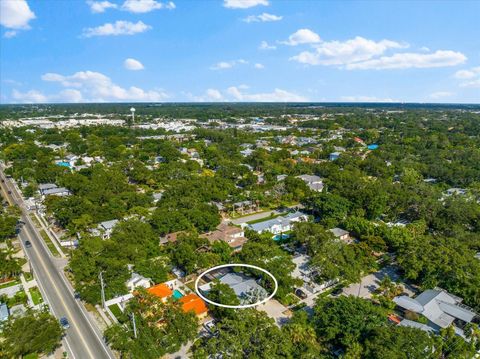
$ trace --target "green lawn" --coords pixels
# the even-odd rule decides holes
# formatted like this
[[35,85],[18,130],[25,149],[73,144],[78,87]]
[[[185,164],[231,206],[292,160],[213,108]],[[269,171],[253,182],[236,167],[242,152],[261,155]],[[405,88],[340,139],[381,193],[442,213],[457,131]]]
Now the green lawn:
[[43,302],[43,299],[39,290],[38,287],[33,287],[29,289],[30,294],[31,294],[34,305],[36,305]]
[[128,317],[122,311],[118,305],[119,304],[113,304],[108,307],[109,309],[116,318],[120,323],[123,323],[128,320]]
[[40,231],[40,233],[41,235],[45,242],[46,242],[47,246],[51,252],[55,257],[60,257],[60,254],[50,238],[47,234],[42,228]]
[[25,279],[27,282],[33,280],[33,276],[31,272],[25,272],[24,273],[23,272]]
[[253,224],[263,222],[272,219],[276,218],[282,215],[283,214],[275,214],[273,215],[254,220],[246,222],[248,223],[246,224]]

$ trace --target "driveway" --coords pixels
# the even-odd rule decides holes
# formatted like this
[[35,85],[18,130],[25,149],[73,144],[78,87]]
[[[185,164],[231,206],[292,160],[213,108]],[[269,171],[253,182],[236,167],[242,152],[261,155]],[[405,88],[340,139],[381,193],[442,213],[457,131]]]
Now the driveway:
[[285,324],[292,315],[291,311],[286,307],[276,300],[273,299],[268,301],[264,304],[257,306],[256,309],[262,311],[266,312],[269,317],[275,320],[276,324],[279,326]]
[[362,278],[360,283],[356,283],[352,284],[344,289],[342,294],[347,296],[350,295],[357,296],[366,299],[371,299],[373,293],[379,286],[380,282],[387,274],[393,282],[400,284],[404,288],[404,292],[408,293],[410,297],[414,294],[414,290],[408,285],[404,283],[398,272],[398,268],[394,266],[386,266],[379,271],[368,275]]

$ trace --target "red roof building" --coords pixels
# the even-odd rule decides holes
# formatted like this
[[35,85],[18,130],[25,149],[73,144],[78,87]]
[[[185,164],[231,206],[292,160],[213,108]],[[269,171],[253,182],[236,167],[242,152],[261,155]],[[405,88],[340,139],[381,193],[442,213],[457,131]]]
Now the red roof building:
[[208,309],[206,306],[205,302],[197,295],[193,293],[191,293],[179,299],[179,301],[182,305],[182,307],[185,312],[194,311],[197,316],[199,317],[203,317],[207,315]]

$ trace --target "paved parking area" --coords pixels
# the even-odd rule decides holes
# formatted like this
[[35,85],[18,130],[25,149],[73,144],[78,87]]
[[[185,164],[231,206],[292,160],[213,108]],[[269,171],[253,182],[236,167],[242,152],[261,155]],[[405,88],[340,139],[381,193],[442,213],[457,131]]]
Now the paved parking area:
[[403,287],[405,292],[412,296],[414,292],[413,289],[406,284],[402,282],[402,278],[400,276],[396,267],[394,266],[386,266],[379,271],[368,275],[362,278],[361,282],[352,284],[344,289],[342,295],[351,295],[360,297],[366,299],[371,299],[373,293],[379,286],[380,281],[387,275],[395,282],[400,283]]
[[262,311],[266,312],[268,316],[274,319],[277,325],[282,325],[292,316],[292,312],[286,307],[276,300],[272,299],[265,303],[256,307],[256,309]]
[[22,286],[21,284],[17,284],[12,286],[0,289],[0,295],[5,295],[10,298],[14,296],[17,292],[22,290]]

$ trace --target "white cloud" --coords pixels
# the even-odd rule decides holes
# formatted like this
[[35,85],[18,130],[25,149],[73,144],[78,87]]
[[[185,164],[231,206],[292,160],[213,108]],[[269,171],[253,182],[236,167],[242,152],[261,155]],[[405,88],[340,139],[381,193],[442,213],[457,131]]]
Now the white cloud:
[[311,30],[309,29],[299,29],[294,33],[290,35],[287,41],[281,41],[280,43],[287,45],[294,46],[301,44],[307,44],[318,43],[321,41],[320,36]]
[[123,21],[119,20],[114,23],[107,23],[103,25],[97,27],[91,28],[87,28],[83,29],[82,37],[86,37],[87,38],[97,36],[109,36],[128,35],[132,35],[150,30],[151,26],[147,25],[141,21],[134,23],[127,21]]
[[262,50],[275,50],[277,47],[274,45],[267,44],[269,43],[265,41],[262,41],[259,46],[259,49]]
[[154,90],[146,91],[138,87],[132,86],[128,88],[124,88],[116,84],[107,76],[101,73],[92,71],[81,71],[68,76],[55,73],[47,73],[42,76],[42,80],[47,81],[60,83],[63,87],[75,87],[78,89],[66,89],[58,95],[49,97],[52,99],[62,96],[70,96],[71,99],[81,99],[87,102],[125,101],[163,101],[169,96],[161,90]]
[[222,70],[229,69],[239,64],[248,64],[248,61],[247,61],[243,59],[237,59],[239,60],[226,61],[222,61],[215,64],[210,67],[211,70]]
[[145,69],[144,68],[144,65],[139,61],[135,59],[131,58],[127,58],[124,62],[124,67],[128,70],[136,71]]
[[224,0],[223,6],[227,8],[236,9],[244,9],[254,7],[259,5],[268,6],[270,1],[266,0]]
[[83,101],[83,97],[81,92],[79,90],[71,89],[66,89],[62,91],[61,91],[58,96],[54,96],[52,97],[53,99],[57,98],[59,102],[67,102],[78,103]]
[[437,91],[439,92],[435,92],[429,95],[429,98],[434,99],[434,100],[443,98],[448,97],[450,97],[454,95],[454,93],[446,91]]
[[3,36],[3,37],[7,38],[11,38],[15,37],[18,33],[18,32],[14,30],[9,30],[11,31],[6,31]]
[[208,89],[206,92],[208,98],[212,100],[218,101],[222,99],[223,97],[219,90],[213,89]]
[[27,30],[31,28],[29,24],[30,21],[36,18],[34,12],[30,9],[28,4],[26,0],[0,0],[0,24],[6,28],[13,29],[5,32],[3,36],[6,38],[12,38],[17,35],[18,31],[15,30]]
[[255,65],[254,63],[254,68],[259,69],[264,69],[265,67],[264,65],[260,63],[256,63]]
[[61,91],[57,94],[51,95],[46,95],[41,92],[36,90],[32,90],[25,92],[21,92],[17,90],[12,90],[12,98],[14,102],[25,103],[78,103],[83,101],[82,93],[80,91],[73,89],[66,89]]
[[480,67],[476,67],[468,70],[461,70],[457,71],[454,75],[455,78],[460,79],[466,80],[467,79],[471,79],[480,76]]
[[348,64],[346,68],[351,70],[358,69],[362,70],[367,69],[396,69],[419,68],[430,68],[454,66],[464,63],[468,58],[462,53],[449,50],[437,50],[436,52],[427,54],[419,53],[397,53],[391,56],[384,56],[379,58],[361,62]]
[[271,22],[278,21],[282,20],[283,16],[279,16],[267,13],[263,13],[259,15],[250,15],[243,19],[243,21],[248,23],[255,22]]
[[480,89],[480,67],[476,67],[466,70],[460,70],[455,73],[454,76],[456,79],[463,80],[460,84],[461,87],[470,87],[475,88],[479,87]]
[[350,39],[343,42],[337,41],[323,42],[315,46],[315,50],[302,52],[290,59],[306,64],[313,65],[343,65],[368,60],[374,57],[382,54],[387,50],[391,48],[403,48],[407,46],[394,41],[386,40],[382,40],[377,42],[357,36],[353,39]]
[[27,92],[21,92],[17,90],[14,89],[12,92],[12,97],[16,102],[25,103],[44,103],[48,101],[47,96],[46,96],[42,93],[36,90],[31,90]]
[[92,1],[90,0],[86,2],[90,7],[91,12],[94,13],[101,13],[105,12],[106,9],[111,8],[118,8],[117,4],[112,3],[108,1]]
[[155,0],[125,0],[121,8],[122,10],[127,11],[133,13],[145,13],[160,9],[165,9],[172,10],[176,8],[175,4],[171,1],[167,3],[162,3]]
[[197,102],[216,102],[227,101],[219,90],[212,88],[210,88],[206,90],[206,91],[203,95],[199,96],[192,95],[191,93],[184,93],[189,99],[194,101]]
[[302,102],[307,101],[307,98],[281,89],[276,88],[273,92],[267,93],[259,93],[253,94],[242,92],[240,87],[231,86],[227,89],[227,93],[236,101],[257,102]]
[[386,102],[390,103],[395,102],[402,102],[399,100],[397,100],[389,98],[380,98],[373,96],[342,96],[340,101],[351,102]]

